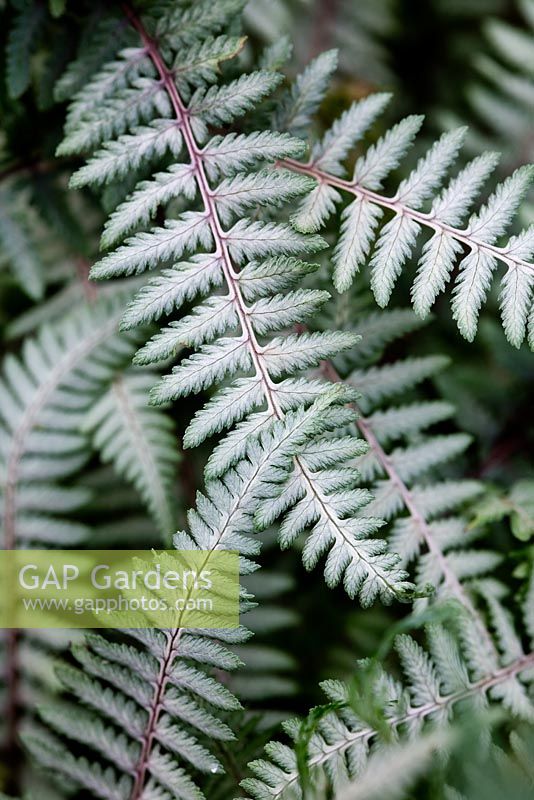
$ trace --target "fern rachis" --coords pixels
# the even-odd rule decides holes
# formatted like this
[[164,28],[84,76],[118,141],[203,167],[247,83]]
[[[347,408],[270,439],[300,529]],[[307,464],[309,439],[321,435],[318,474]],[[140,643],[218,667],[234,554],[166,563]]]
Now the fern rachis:
[[499,247],[477,238],[476,235],[470,235],[469,228],[463,229],[450,225],[436,218],[434,213],[418,211],[403,203],[401,199],[390,198],[360,185],[355,181],[349,181],[319,170],[313,163],[305,164],[292,159],[285,159],[282,163],[291,169],[298,171],[315,178],[319,185],[330,185],[359,197],[364,197],[370,202],[390,210],[397,214],[405,216],[416,221],[423,226],[431,229],[437,233],[446,233],[472,250],[480,249],[489,253],[509,267],[514,268],[521,268],[530,273],[534,271],[533,265],[529,262],[513,253],[509,253],[509,248],[505,246]]
[[[474,710],[483,708],[487,697],[504,704],[512,714],[527,720],[534,719],[534,709],[526,687],[532,683],[534,652],[523,649],[521,638],[514,630],[511,616],[501,603],[502,588],[490,580],[486,588],[482,578],[479,586],[465,586],[456,571],[459,561],[450,561],[447,552],[447,538],[439,537],[412,493],[373,430],[374,420],[379,423],[380,411],[367,419],[360,410],[356,423],[370,446],[370,450],[398,491],[420,538],[437,564],[432,580],[439,589],[437,603],[453,599],[460,644],[459,650],[446,630],[434,625],[430,628],[431,659],[409,636],[398,637],[398,647],[407,680],[406,688],[383,675],[371,686],[364,683],[364,691],[371,697],[380,697],[384,690],[389,700],[380,699],[381,706],[387,708],[387,727],[399,735],[419,730],[427,719],[435,724],[446,724],[457,706],[470,702]],[[326,681],[323,687],[334,706],[342,704],[341,711],[329,711],[323,718],[316,709],[310,713],[312,735],[305,733],[307,723],[291,722],[284,726],[289,737],[295,740],[295,750],[275,741],[266,748],[270,761],[258,760],[249,765],[255,777],[245,779],[242,785],[255,800],[282,800],[302,797],[302,746],[301,737],[307,735],[307,768],[321,786],[323,772],[338,792],[349,779],[358,780],[368,762],[369,752],[385,733],[381,728],[370,725],[365,715],[354,714],[351,705],[352,690],[335,681]],[[532,642],[532,605],[534,598],[534,579],[530,579],[522,604],[526,632]],[[365,371],[361,369],[353,380],[361,390],[366,409],[373,406],[365,398]],[[489,620],[474,603],[470,594],[474,591],[487,604]],[[336,382],[340,377],[331,363],[323,363],[322,368],[329,380]],[[452,520],[445,519],[443,533]],[[361,664],[364,676],[369,665]],[[395,412],[399,418],[402,410],[400,406]],[[403,535],[399,528],[398,539]],[[436,579],[437,570],[442,576]]]
[[[92,501],[92,491],[84,482],[83,468],[98,451],[98,445],[93,450],[83,428],[85,416],[105,398],[109,385],[131,359],[138,341],[138,333],[119,334],[117,330],[124,294],[118,299],[98,298],[94,303],[81,305],[76,312],[58,322],[43,326],[35,337],[28,337],[23,344],[21,360],[9,355],[5,360],[0,388],[2,400],[1,420],[2,448],[0,459],[3,474],[1,507],[5,549],[54,545],[79,546],[89,541],[92,531],[84,520],[74,519]],[[56,643],[53,636],[10,630],[4,636],[6,747],[14,750],[18,738],[21,710],[30,706],[35,694],[33,673],[43,667],[51,657],[50,652],[66,646],[67,642]],[[149,409],[155,429],[163,433],[155,440],[149,436],[144,442],[144,461],[166,465],[167,482],[156,473],[145,498],[150,509],[154,498],[159,498],[163,510],[171,508],[173,470],[177,455],[173,444],[173,453],[165,462],[173,427],[158,409]],[[126,435],[133,431],[130,419],[123,424]],[[137,419],[136,434],[145,432]],[[114,424],[113,412],[107,421]]]

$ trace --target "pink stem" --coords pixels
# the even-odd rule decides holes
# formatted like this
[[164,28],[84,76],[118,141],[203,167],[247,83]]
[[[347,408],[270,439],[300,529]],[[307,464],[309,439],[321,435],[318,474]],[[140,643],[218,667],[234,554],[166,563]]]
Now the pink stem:
[[317,168],[311,163],[305,163],[292,159],[283,159],[278,163],[284,167],[315,178],[319,183],[337,187],[358,197],[363,197],[375,204],[390,209],[399,215],[409,217],[423,226],[431,228],[436,232],[445,233],[461,242],[472,250],[482,250],[509,266],[514,268],[518,267],[534,273],[534,265],[507,253],[507,248],[489,244],[469,234],[469,229],[460,229],[446,224],[436,219],[432,214],[414,210],[394,197],[389,198],[363,187],[352,181],[345,180],[325,172]]

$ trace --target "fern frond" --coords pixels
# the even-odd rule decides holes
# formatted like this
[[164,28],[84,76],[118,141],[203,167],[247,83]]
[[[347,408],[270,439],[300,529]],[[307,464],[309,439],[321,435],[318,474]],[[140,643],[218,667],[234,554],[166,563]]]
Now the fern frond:
[[380,751],[372,755],[365,770],[355,781],[348,784],[338,795],[338,800],[377,800],[385,798],[389,800],[400,800],[413,783],[429,768],[435,756],[449,748],[454,741],[453,733],[449,731],[439,731],[426,734],[410,742],[386,746]]
[[[265,69],[216,85],[214,70],[185,71],[177,85],[171,59],[192,64],[200,51],[196,43],[177,48],[176,40],[164,34],[157,42],[150,33],[155,21],[128,15],[157,74],[157,78],[136,78],[86,109],[67,130],[63,150],[71,152],[87,146],[103,147],[74,178],[75,185],[113,180],[133,163],[152,170],[162,151],[150,130],[172,132],[175,162],[171,168],[140,184],[113,214],[104,237],[105,244],[115,244],[132,229],[142,228],[93,267],[93,277],[106,278],[141,273],[150,268],[165,267],[140,291],[127,309],[122,323],[124,329],[174,313],[186,302],[194,301],[190,312],[154,336],[135,358],[145,365],[177,355],[185,345],[194,351],[154,388],[151,401],[159,403],[207,390],[215,390],[206,406],[199,410],[185,434],[186,446],[195,446],[214,433],[230,429],[208,462],[207,477],[220,477],[245,454],[249,437],[257,436],[272,419],[282,420],[289,410],[307,406],[326,390],[326,385],[294,375],[354,345],[357,337],[348,332],[285,334],[285,330],[313,314],[327,299],[326,293],[299,287],[286,294],[312,267],[298,259],[323,247],[320,237],[302,235],[285,223],[257,219],[257,208],[273,209],[310,189],[310,179],[264,166],[269,162],[301,151],[301,143],[285,134],[258,133],[209,137],[209,125],[225,124],[249,109],[277,86],[281,77]],[[378,594],[386,600],[406,590],[404,576],[380,539],[371,538],[381,521],[358,512],[369,499],[367,493],[353,489],[357,473],[340,469],[339,482],[297,460],[291,489],[277,513],[289,512],[283,531],[292,530],[291,541],[310,527],[312,531],[305,552],[306,565],[311,568],[325,552],[331,551],[327,567],[329,584],[344,580],[348,592],[369,604]],[[160,226],[145,232],[158,207],[173,212],[169,202],[182,201],[186,209]],[[104,68],[93,83],[105,82],[112,68]],[[209,295],[214,288],[217,294],[197,303],[197,295]],[[152,127],[136,127],[141,119]],[[113,106],[112,116],[103,112]]]
[[[100,299],[91,305],[83,304],[60,320],[42,326],[34,337],[23,340],[21,358],[9,355],[4,359],[0,384],[0,470],[2,475],[0,504],[4,548],[79,546],[87,543],[91,530],[78,515],[94,499],[89,480],[72,481],[95,453],[82,423],[92,406],[102,402],[110,383],[129,363],[139,341],[138,333],[119,334],[118,327],[124,296]],[[51,678],[51,649],[60,648],[52,633],[6,631],[0,656],[6,678],[4,701],[5,739],[10,747],[18,737],[21,709],[34,708],[56,683]],[[143,463],[151,459],[156,444],[143,448]],[[62,649],[66,648],[72,636],[62,638]],[[162,417],[161,412],[150,409],[150,416]],[[158,438],[156,429],[148,443]],[[150,527],[144,519],[144,535]],[[118,457],[118,472],[123,463]],[[169,456],[167,471],[173,462]],[[108,536],[106,546],[113,540]],[[160,513],[166,512],[163,504]]]
[[354,143],[360,140],[388,98],[380,94],[370,96],[352,105],[313,148],[306,164],[290,159],[282,159],[283,166],[314,178],[317,184],[294,217],[294,225],[301,231],[318,230],[336,210],[336,206],[348,197],[350,202],[342,209],[340,235],[334,250],[334,285],[342,292],[350,286],[357,271],[366,263],[370,264],[372,290],[379,305],[387,305],[396,282],[422,231],[431,233],[424,245],[412,291],[413,306],[418,315],[425,316],[449,281],[458,256],[462,254],[453,294],[453,315],[462,334],[470,341],[475,337],[479,314],[499,263],[505,266],[500,299],[504,330],[510,342],[518,348],[525,337],[532,307],[534,232],[529,229],[505,242],[501,242],[532,180],[534,167],[520,167],[494,191],[480,211],[467,216],[481,188],[496,164],[496,154],[489,153],[476,158],[465,167],[438,193],[448,170],[456,159],[465,134],[464,128],[445,133],[419,161],[408,177],[401,181],[393,194],[382,193],[382,182],[403,158],[419,127],[422,118],[410,116],[393,128],[356,161],[352,177],[347,179],[347,156]]
[[[217,772],[221,766],[205,745],[207,738],[228,741],[235,735],[216,715],[217,711],[240,708],[238,700],[208,671],[231,670],[241,665],[238,657],[227,647],[247,640],[248,630],[241,628],[217,630],[176,628],[171,630],[135,629],[123,631],[129,642],[112,642],[101,636],[89,635],[84,645],[77,645],[72,652],[82,669],[64,665],[58,670],[62,683],[82,707],[65,714],[53,709],[44,711],[44,719],[57,733],[71,741],[80,742],[96,752],[97,760],[72,756],[64,741],[31,733],[25,737],[26,745],[41,764],[58,772],[99,797],[145,798],[146,793],[172,792],[176,796],[198,800],[203,797],[188,771]],[[259,543],[249,535],[257,504],[272,501],[280,491],[276,481],[292,467],[294,456],[306,441],[326,431],[318,412],[345,400],[346,392],[335,388],[306,410],[302,408],[265,428],[259,438],[250,442],[245,458],[221,480],[208,482],[205,495],[198,495],[196,508],[189,513],[190,533],[178,532],[173,541],[177,548],[207,550],[205,565],[209,567],[210,554],[223,550],[237,550],[241,555],[241,569],[245,575],[255,570],[254,556],[259,552]]]
[[[440,728],[447,738],[448,724],[458,705],[465,712],[477,715],[491,702],[503,703],[512,715],[530,722],[534,717],[534,709],[525,685],[532,681],[534,653],[517,650],[513,659],[508,648],[503,648],[500,658],[490,669],[481,668],[477,645],[477,636],[468,617],[460,614],[457,620],[459,639],[443,626],[435,623],[427,627],[428,652],[410,636],[403,634],[397,637],[395,645],[402,667],[402,681],[388,674],[380,666],[366,662],[360,663],[365,697],[352,687],[336,680],[327,680],[321,685],[331,704],[322,716],[311,711],[316,720],[310,735],[306,737],[306,724],[295,720],[284,724],[285,732],[292,738],[302,754],[302,741],[304,736],[307,769],[314,784],[335,787],[336,796],[356,797],[354,786],[364,786],[376,759],[384,757],[384,742],[409,739],[424,747],[426,728]],[[258,760],[249,765],[255,777],[246,779],[241,783],[249,797],[258,800],[298,800],[303,797],[300,779],[303,771],[294,748],[273,741],[265,748],[269,760]],[[376,723],[371,722],[361,706],[367,698],[374,698],[376,705]]]
[[[391,523],[391,549],[400,555],[402,566],[416,565],[416,587],[424,595],[426,587],[432,586],[436,601],[454,599],[463,607],[477,632],[480,651],[489,669],[496,662],[496,647],[479,605],[484,591],[493,599],[500,597],[503,585],[487,578],[501,560],[496,552],[469,547],[481,534],[469,528],[462,518],[454,514],[467,502],[478,496],[483,488],[477,481],[436,480],[436,471],[450,459],[459,456],[469,444],[470,438],[460,433],[441,437],[426,434],[427,427],[450,416],[453,410],[448,404],[437,401],[424,403],[414,402],[394,406],[395,397],[410,390],[442,368],[447,361],[439,357],[428,356],[352,371],[347,379],[362,395],[353,406],[357,412],[356,425],[369,446],[368,452],[354,461],[365,483],[375,480],[372,501],[367,508]],[[323,365],[324,374],[332,381],[340,380],[332,364]],[[416,608],[424,607],[430,600],[421,598],[416,601]]]

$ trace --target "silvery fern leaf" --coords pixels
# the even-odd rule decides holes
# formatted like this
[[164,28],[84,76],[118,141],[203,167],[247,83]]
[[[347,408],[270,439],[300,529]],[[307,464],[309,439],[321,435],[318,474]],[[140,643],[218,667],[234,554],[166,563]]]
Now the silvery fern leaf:
[[66,125],[66,130],[74,130],[79,123],[89,115],[95,103],[104,101],[115,93],[124,89],[135,80],[145,77],[154,76],[153,68],[143,48],[135,47],[122,49],[119,60],[106,64],[88,83],[76,96],[76,100],[70,105],[67,116]]
[[160,318],[164,314],[170,313],[198,295],[205,295],[212,289],[220,287],[223,283],[222,260],[218,253],[191,256],[191,261],[181,262],[170,269],[166,269],[139,290],[135,298],[129,305],[122,321],[122,327],[126,330]]
[[303,143],[288,134],[268,131],[261,131],[248,134],[240,134],[230,133],[225,136],[214,136],[203,149],[203,158],[208,178],[214,181],[223,176],[229,176],[243,171],[244,168],[252,168],[263,162],[273,162],[278,158],[301,155],[305,149]]
[[191,129],[199,139],[203,139],[207,133],[206,125],[218,125],[231,122],[253,108],[257,103],[274,90],[281,80],[281,76],[263,69],[256,72],[241,76],[228,84],[217,86],[211,86],[208,90],[200,89],[196,90],[192,97],[188,107]]
[[[317,183],[293,217],[293,224],[301,231],[317,231],[336,211],[336,207],[348,200],[341,212],[340,234],[334,248],[334,284],[339,291],[347,291],[360,267],[370,263],[371,286],[378,304],[383,307],[388,303],[398,278],[424,230],[431,234],[424,244],[412,290],[413,309],[421,316],[428,314],[437,297],[447,287],[459,259],[459,268],[453,291],[453,315],[463,336],[469,340],[474,339],[480,312],[499,265],[505,268],[500,296],[503,325],[509,341],[516,347],[520,346],[534,317],[532,296],[534,237],[531,229],[521,234],[521,246],[517,247],[515,238],[503,239],[532,180],[534,167],[520,167],[497,188],[480,211],[467,215],[497,162],[496,154],[488,153],[474,159],[442,188],[447,172],[457,158],[465,133],[463,128],[443,134],[392,192],[383,192],[382,183],[404,157],[421,123],[421,117],[408,117],[389,131],[356,160],[352,175],[348,176],[348,163],[352,145],[364,132],[388,100],[387,95],[377,94],[356,102],[335,121],[320,143],[313,146],[309,160],[281,159],[280,165],[315,179]],[[312,63],[294,85],[319,68]],[[279,128],[290,130],[289,125],[279,120]],[[316,90],[325,95],[324,83]]]
[[371,286],[378,304],[383,307],[387,304],[396,281],[401,272],[401,265],[410,257],[418,235],[420,231],[420,227],[416,221],[405,216],[396,216],[385,225],[376,244],[370,263],[372,273]]
[[173,63],[173,69],[178,89],[187,92],[190,85],[194,86],[215,82],[220,63],[235,57],[244,46],[246,39],[242,37],[220,36],[216,38],[209,38],[195,43],[189,50],[179,51],[176,56]]
[[374,190],[382,189],[382,180],[398,166],[402,157],[411,145],[423,122],[424,118],[419,115],[410,115],[395,125],[375,144],[370,146],[365,154],[358,158],[354,167],[354,179],[369,189]]
[[368,202],[363,198],[358,198],[345,207],[341,216],[341,233],[333,253],[333,260],[338,278],[338,290],[348,289],[351,284],[352,277],[359,267],[368,257],[374,238],[375,231],[383,213],[379,207]]
[[124,178],[131,169],[138,170],[146,159],[157,159],[167,154],[176,157],[180,155],[183,143],[180,131],[172,120],[159,119],[151,122],[147,125],[136,128],[134,134],[126,134],[108,142],[89,159],[88,163],[81,167],[71,178],[71,186],[78,188],[90,184],[108,183],[117,179]]
[[[209,125],[224,125],[251,108],[280,83],[280,76],[265,69],[217,84],[215,69],[183,70],[178,81],[172,64],[195,64],[203,47],[192,39],[182,46],[179,24],[160,27],[148,14],[142,19],[128,11],[128,17],[158,78],[145,77],[141,90],[137,78],[96,102],[67,132],[67,148],[90,145],[101,148],[73,178],[74,185],[101,184],[125,174],[130,165],[152,171],[153,177],[140,183],[110,217],[103,243],[114,248],[92,268],[95,279],[158,271],[127,307],[122,324],[125,330],[168,314],[174,318],[139,351],[135,361],[146,366],[156,361],[177,357],[182,360],[151,392],[152,403],[160,403],[209,390],[212,394],[206,406],[198,411],[183,437],[187,446],[197,445],[209,436],[229,430],[208,462],[206,476],[219,479],[243,457],[250,439],[258,436],[273,419],[283,420],[290,409],[306,408],[328,390],[327,385],[298,374],[353,346],[358,338],[350,332],[290,332],[319,310],[328,298],[327,293],[300,287],[301,279],[316,268],[299,259],[324,247],[321,237],[304,235],[284,222],[261,219],[260,208],[271,210],[308,192],[313,182],[307,177],[274,168],[271,162],[301,154],[302,142],[282,132],[211,135]],[[340,581],[345,573],[347,590],[369,604],[378,595],[387,600],[406,591],[404,576],[396,567],[396,560],[373,535],[381,521],[362,512],[369,494],[345,487],[345,479],[309,470],[296,461],[301,501],[310,503],[310,510],[300,519],[298,530],[314,529],[305,558],[309,567],[335,545],[328,567],[329,583]],[[311,106],[333,63],[333,56],[328,56],[322,68],[300,86],[307,99],[294,96],[301,117]],[[351,142],[384,101],[370,102],[368,112],[350,118],[340,135]],[[162,92],[161,119],[153,119],[155,99],[150,113],[141,91],[151,90],[154,98]],[[160,157],[170,145],[175,163],[164,172],[156,171]],[[105,131],[98,121],[111,103],[116,110]],[[226,55],[229,39],[217,40],[218,52]],[[156,213],[167,221],[148,230]],[[192,304],[186,315],[175,317],[185,303]],[[162,33],[157,41],[152,34],[154,23]],[[326,143],[338,154],[340,144]],[[300,391],[291,394],[297,379]],[[182,358],[184,346],[193,350]],[[292,507],[284,504],[279,513]]]
[[57,150],[57,155],[70,155],[79,151],[92,149],[109,139],[123,133],[128,129],[155,118],[167,118],[171,116],[171,106],[167,96],[154,76],[150,77],[140,77],[130,86],[121,90],[117,98],[113,93],[101,103],[106,115],[104,116],[87,113],[75,123]]
[[195,308],[193,313],[188,315],[178,322],[171,322],[168,328],[163,329],[161,333],[154,336],[135,356],[135,361],[139,364],[150,363],[176,356],[184,346],[199,348],[202,344],[211,342],[222,334],[237,327],[238,321],[232,299],[227,296],[212,296]]
[[149,222],[159,206],[169,202],[176,197],[183,197],[189,200],[193,199],[196,193],[196,186],[193,176],[191,167],[181,164],[169,166],[168,171],[156,174],[153,181],[143,182],[132,196],[117,208],[110,217],[106,224],[102,239],[102,246],[108,247],[121,240],[132,230]]
[[[79,786],[98,797],[144,797],[146,792],[170,790],[179,797],[201,799],[203,795],[188,772],[218,772],[222,767],[209,748],[209,740],[230,741],[236,737],[217,714],[239,708],[239,702],[211,672],[235,670],[241,662],[228,646],[246,641],[249,636],[247,629],[193,629],[181,627],[165,630],[132,628],[122,631],[126,641],[111,641],[100,635],[90,635],[72,650],[79,667],[64,665],[59,668],[60,680],[78,704],[60,714],[56,708],[43,709],[43,719],[56,733],[25,735],[26,746],[41,764],[74,781]],[[311,407],[290,412],[283,421],[273,421],[256,440],[250,442],[244,459],[221,479],[207,483],[205,495],[198,494],[196,508],[189,513],[189,533],[179,531],[174,538],[176,548],[205,550],[207,567],[213,554],[225,550],[239,551],[244,574],[256,568],[253,559],[259,551],[259,542],[250,536],[252,518],[259,505],[273,502],[279,490],[273,482],[292,467],[293,459],[304,443],[323,433],[327,427],[318,411],[336,407],[347,395],[341,387],[334,387]],[[71,755],[65,740],[84,743],[95,754],[91,761]]]
[[341,201],[341,196],[337,189],[325,184],[315,186],[300,204],[299,211],[291,217],[293,224],[300,230],[307,233],[311,232],[315,232],[321,228],[325,220],[328,219],[335,210],[336,205]]
[[180,258],[187,248],[195,249],[199,245],[207,247],[211,244],[211,233],[206,213],[188,211],[175,220],[169,220],[164,227],[156,228],[150,233],[140,233],[128,239],[126,244],[120,247],[114,252],[104,257],[92,270],[92,277],[97,278],[108,278],[138,274],[160,262],[165,262]]
[[[473,715],[480,715],[489,703],[503,702],[515,717],[528,721],[534,718],[534,709],[526,688],[532,679],[534,652],[521,649],[511,658],[505,654],[497,661],[480,669],[476,648],[476,633],[467,617],[460,614],[452,627],[433,623],[426,628],[427,650],[405,633],[396,638],[395,647],[400,661],[402,679],[390,675],[375,662],[359,662],[358,671],[365,697],[373,697],[380,706],[376,724],[360,711],[358,690],[338,680],[328,680],[321,683],[329,703],[320,715],[317,708],[306,721],[292,720],[283,725],[285,732],[294,742],[294,747],[272,741],[266,748],[266,759],[255,760],[249,765],[254,777],[246,778],[241,784],[251,800],[300,800],[303,796],[303,746],[307,765],[307,779],[317,785],[335,787],[336,797],[374,796],[374,786],[383,795],[382,776],[370,770],[388,756],[387,742],[397,738],[402,742],[417,743],[421,749],[436,735],[433,746],[444,745],[450,735],[449,723],[459,705]],[[365,787],[370,794],[357,795],[358,787]],[[390,729],[390,736],[384,742],[384,729]],[[302,761],[297,761],[297,747]]]
[[310,188],[310,181],[304,176],[298,176],[288,171],[266,170],[244,175],[240,174],[225,179],[218,185],[213,195],[222,224],[228,224],[231,220],[252,208],[264,205],[272,207],[285,204],[300,196]]
[[[129,362],[139,341],[137,333],[119,334],[118,327],[124,295],[112,301],[102,298],[91,306],[84,304],[58,321],[41,326],[35,335],[24,340],[20,358],[10,354],[4,358],[0,380],[0,465],[1,481],[0,510],[4,549],[84,546],[90,538],[91,530],[78,515],[94,498],[90,487],[75,480],[94,454],[91,443],[81,429],[84,417],[91,405],[104,394],[109,383]],[[3,717],[6,723],[2,731],[3,742],[15,741],[19,734],[20,715],[18,707],[31,708],[54,687],[50,657],[68,646],[69,637],[61,631],[34,631],[22,633],[10,630],[3,633],[0,651],[4,681],[2,699]]]
[[200,0],[191,7],[176,6],[176,4],[164,4],[151,26],[156,36],[171,37],[177,47],[194,43],[225,28],[229,19],[234,18],[242,9],[244,5],[244,0],[220,0],[216,4],[209,0]]
[[[364,485],[372,484],[373,498],[365,508],[366,515],[370,511],[391,523],[389,538],[392,550],[400,555],[402,566],[414,565],[416,586],[422,595],[414,602],[417,610],[423,609],[431,603],[454,599],[464,611],[477,637],[480,657],[486,668],[493,668],[500,656],[481,606],[498,601],[503,591],[502,583],[489,577],[502,560],[496,552],[472,546],[480,536],[480,530],[470,529],[461,516],[462,506],[482,493],[482,484],[473,480],[453,480],[440,476],[440,471],[448,461],[457,459],[470,444],[470,437],[463,434],[434,435],[430,427],[451,416],[453,409],[449,404],[438,401],[424,402],[402,400],[403,396],[444,367],[448,360],[435,356],[427,356],[419,359],[408,359],[373,367],[358,367],[347,375],[346,382],[354,386],[361,395],[353,406],[357,413],[356,422],[357,429],[369,446],[368,451],[354,459]],[[397,312],[382,312],[380,319],[392,337],[396,325],[400,334],[406,322]],[[323,372],[330,380],[337,381],[339,377],[334,365],[323,365]],[[433,596],[426,596],[426,589],[433,586]]]
[[372,124],[390,100],[390,95],[384,93],[371,95],[358,103],[353,105],[338,118],[320,141],[314,145],[311,155],[311,161],[319,169],[334,174],[343,174],[343,163],[350,151]]

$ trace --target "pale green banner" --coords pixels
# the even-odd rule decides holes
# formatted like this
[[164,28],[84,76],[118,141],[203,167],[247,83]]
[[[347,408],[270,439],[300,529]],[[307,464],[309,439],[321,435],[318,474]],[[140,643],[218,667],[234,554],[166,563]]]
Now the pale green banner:
[[149,628],[172,629],[181,627],[194,628],[233,628],[239,625],[239,556],[237,552],[222,551],[64,550],[1,550],[0,555],[0,628]]

